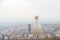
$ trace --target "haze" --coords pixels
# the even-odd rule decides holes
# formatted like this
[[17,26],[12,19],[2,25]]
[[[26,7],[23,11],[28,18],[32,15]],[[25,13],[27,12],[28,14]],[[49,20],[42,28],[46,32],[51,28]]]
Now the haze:
[[47,23],[52,22],[60,22],[60,0],[0,0],[0,23],[5,22],[22,22],[20,21],[26,22],[24,21],[28,22],[26,21],[30,22],[28,21],[33,21],[33,17],[36,15],[40,16],[40,22],[49,22]]

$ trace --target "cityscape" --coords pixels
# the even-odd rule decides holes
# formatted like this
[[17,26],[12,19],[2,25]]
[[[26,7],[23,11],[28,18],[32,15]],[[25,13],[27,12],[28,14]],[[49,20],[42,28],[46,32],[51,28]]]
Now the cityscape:
[[60,0],[0,0],[0,40],[60,40]]
[[[20,24],[22,25],[18,24],[13,24],[11,25],[10,23],[9,27],[5,27],[4,25],[0,25],[0,38],[1,40],[6,39],[6,40],[15,39],[37,39],[37,38],[34,34],[33,36],[32,29],[32,28],[34,24],[28,23],[30,24]],[[39,39],[50,38],[51,38],[55,40],[60,40],[60,32],[59,34],[60,28],[60,24],[40,24],[42,28],[42,32],[43,31],[41,35],[40,34]],[[2,31],[3,31],[3,32],[2,33]]]

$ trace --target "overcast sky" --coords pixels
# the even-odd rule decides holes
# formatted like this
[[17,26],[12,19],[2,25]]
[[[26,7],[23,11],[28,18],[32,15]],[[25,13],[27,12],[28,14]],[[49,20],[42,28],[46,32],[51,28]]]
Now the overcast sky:
[[33,21],[33,17],[36,15],[39,15],[40,19],[40,22],[60,22],[60,0],[0,0],[0,22],[16,22],[25,21],[26,19],[26,21],[30,20]]

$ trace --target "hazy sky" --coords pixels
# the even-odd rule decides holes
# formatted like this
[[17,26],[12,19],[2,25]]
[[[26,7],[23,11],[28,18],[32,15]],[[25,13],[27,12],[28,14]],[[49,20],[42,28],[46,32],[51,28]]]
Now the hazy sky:
[[30,20],[33,21],[33,17],[36,15],[39,15],[40,17],[40,22],[60,22],[60,0],[0,0],[0,22],[13,22],[26,21]]

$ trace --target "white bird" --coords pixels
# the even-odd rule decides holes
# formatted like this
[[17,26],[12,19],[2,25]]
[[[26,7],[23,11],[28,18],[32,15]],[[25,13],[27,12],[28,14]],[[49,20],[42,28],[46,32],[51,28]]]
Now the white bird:
[[34,19],[35,17],[35,24],[34,24],[32,29],[32,33],[38,35],[42,33],[42,29],[41,26],[38,21],[39,20],[39,16],[35,16]]

